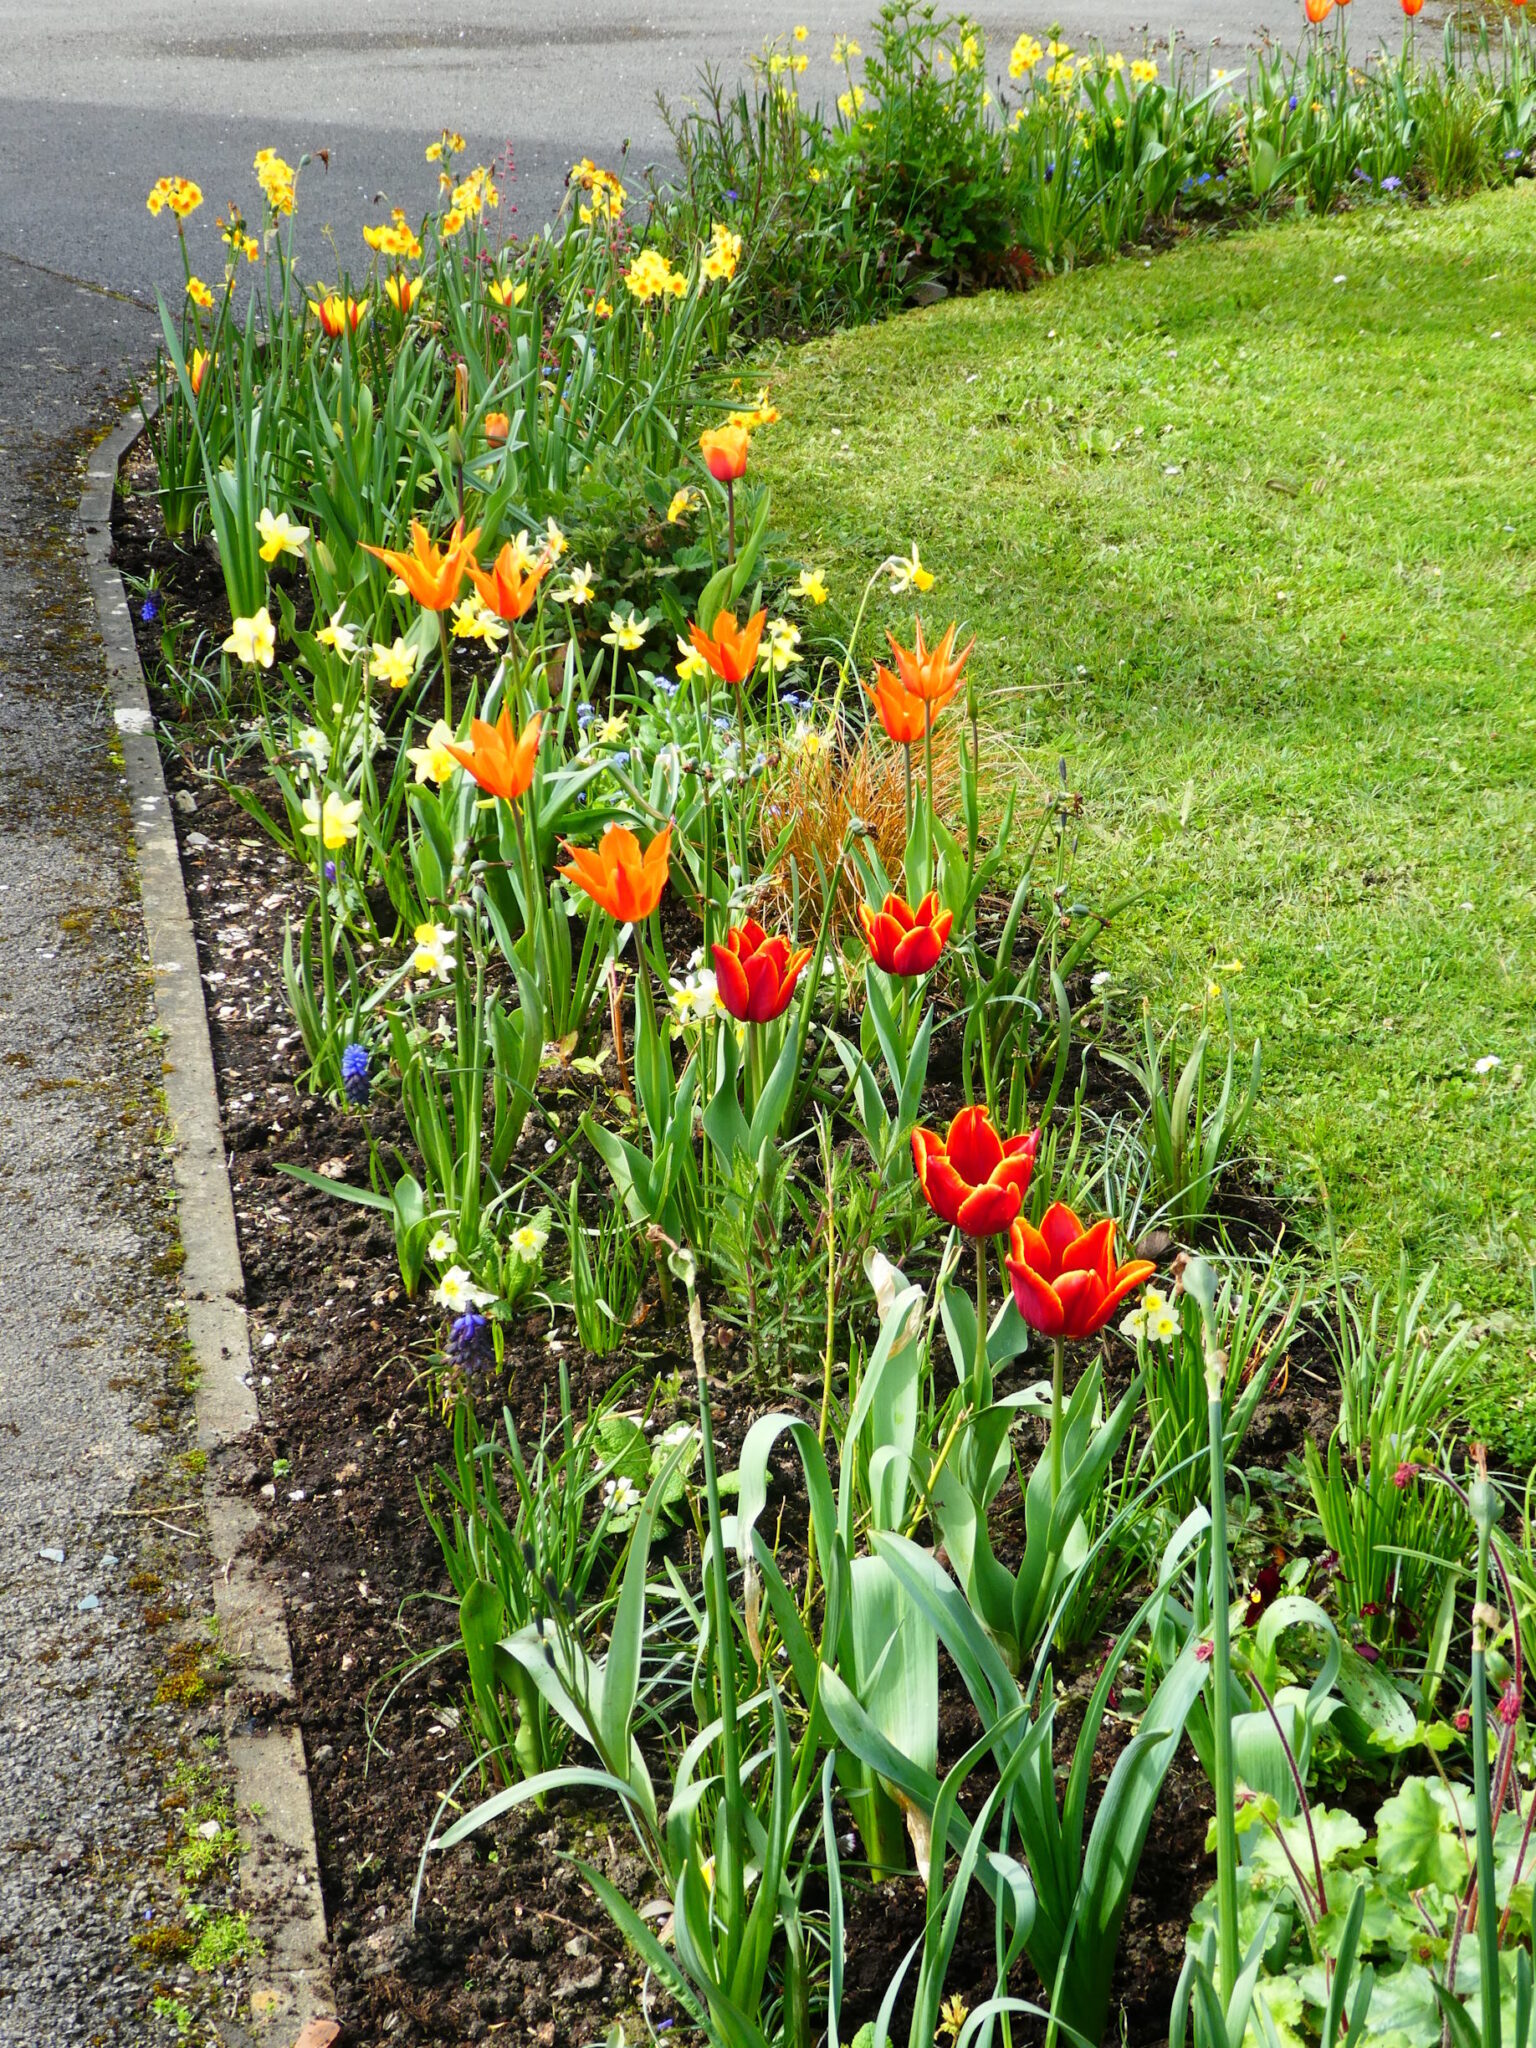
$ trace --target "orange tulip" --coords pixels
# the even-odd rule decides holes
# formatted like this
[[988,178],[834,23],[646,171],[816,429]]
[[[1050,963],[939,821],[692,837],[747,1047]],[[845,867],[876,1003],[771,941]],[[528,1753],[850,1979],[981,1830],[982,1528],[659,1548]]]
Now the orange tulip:
[[1320,25],[1332,10],[1333,0],[1304,0],[1304,9],[1308,22],[1315,26]]
[[483,428],[487,444],[494,446],[504,446],[509,436],[510,426],[509,414],[501,411],[489,411],[484,417]]
[[465,537],[462,520],[456,522],[445,548],[440,549],[432,542],[421,522],[411,521],[412,550],[403,552],[363,543],[365,550],[386,563],[406,586],[407,590],[424,609],[442,612],[455,602],[462,586],[468,562],[479,537],[478,528]]
[[1082,1339],[1102,1328],[1122,1299],[1156,1271],[1152,1261],[1134,1259],[1119,1267],[1115,1257],[1115,1220],[1107,1217],[1085,1230],[1072,1209],[1057,1201],[1048,1208],[1038,1230],[1021,1216],[1012,1224],[1010,1254],[1005,1261],[1020,1315],[1028,1326],[1051,1338]]
[[467,573],[483,604],[505,622],[514,623],[522,619],[533,604],[539,584],[549,564],[542,559],[526,572],[521,566],[510,543],[505,543],[489,570],[482,570],[471,558],[465,565]]
[[512,803],[524,795],[531,784],[541,736],[541,714],[535,713],[518,737],[514,732],[508,709],[504,704],[495,727],[478,718],[472,719],[469,744],[463,747],[444,741],[445,750],[490,794]]
[[742,1022],[770,1022],[782,1015],[793,997],[796,983],[811,957],[811,948],[790,949],[788,939],[778,935],[770,938],[756,919],[748,918],[742,925],[728,930],[725,943],[712,945],[719,999],[729,1015]]
[[667,885],[671,828],[670,822],[653,840],[643,855],[635,833],[620,825],[609,824],[598,851],[568,846],[570,864],[557,870],[618,921],[633,924],[651,915]]
[[921,620],[915,621],[915,648],[906,650],[888,633],[888,639],[901,681],[910,694],[942,707],[954,695],[975,642],[974,638],[957,658],[952,658],[957,627],[953,622],[941,641],[932,650],[925,646]]
[[891,740],[899,745],[910,746],[923,740],[940,713],[953,695],[953,689],[939,697],[927,699],[909,690],[898,674],[878,662],[874,670],[874,684],[863,686],[877,712],[884,730]]
[[716,675],[732,687],[738,687],[750,677],[756,664],[760,639],[766,615],[764,610],[759,610],[738,630],[734,612],[721,612],[716,617],[712,633],[707,634],[697,622],[690,624],[690,636],[694,648]]
[[1403,13],[1409,18],[1416,17],[1422,8],[1423,0],[1400,0]]
[[730,483],[740,478],[746,471],[750,446],[750,433],[743,427],[728,425],[719,429],[705,430],[700,436],[700,448],[708,471],[717,482]]

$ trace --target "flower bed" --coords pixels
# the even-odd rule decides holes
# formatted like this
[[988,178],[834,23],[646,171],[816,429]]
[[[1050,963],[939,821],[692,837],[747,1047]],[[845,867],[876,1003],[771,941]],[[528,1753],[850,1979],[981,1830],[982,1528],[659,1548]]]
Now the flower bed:
[[[1292,1255],[1239,1158],[1262,1067],[1216,988],[1192,1028],[1116,1039],[1091,966],[1094,938],[1133,901],[1100,902],[1077,863],[1076,794],[1008,786],[972,647],[892,605],[935,601],[933,572],[903,536],[847,601],[776,536],[751,449],[777,418],[770,392],[737,390],[726,357],[750,305],[744,243],[727,218],[633,242],[618,178],[584,162],[556,233],[499,246],[494,178],[442,135],[439,210],[367,229],[378,273],[301,289],[286,236],[299,174],[263,151],[261,234],[231,216],[222,294],[190,277],[183,320],[167,316],[161,411],[117,527],[169,748],[220,1073],[271,1463],[251,1473],[291,1595],[296,1672],[346,2016],[362,2038],[632,2040],[663,2024],[721,2043],[974,2039],[985,2028],[1161,2041],[1176,2007],[1212,2042],[1246,1945],[1276,2024],[1334,2039],[1328,2004],[1372,1956],[1393,2012],[1434,2013],[1430,1963],[1363,1901],[1413,1883],[1355,1824],[1417,1748],[1454,1756],[1478,1840],[1507,1858],[1523,1698],[1514,1588],[1472,1639],[1458,1575],[1472,1550],[1487,1605],[1492,1489],[1436,1470],[1466,1361],[1466,1330],[1431,1326],[1420,1294],[1384,1317]],[[1448,1818],[1435,1810],[1430,1940],[1456,1947],[1468,1900]],[[1491,1671],[1503,1689],[1493,1782],[1477,1742]],[[170,179],[150,197],[187,236],[197,188]],[[1506,1953],[1527,1963],[1528,1894],[1513,1889]],[[842,152],[863,108],[850,75]],[[243,262],[262,278],[236,318]]]

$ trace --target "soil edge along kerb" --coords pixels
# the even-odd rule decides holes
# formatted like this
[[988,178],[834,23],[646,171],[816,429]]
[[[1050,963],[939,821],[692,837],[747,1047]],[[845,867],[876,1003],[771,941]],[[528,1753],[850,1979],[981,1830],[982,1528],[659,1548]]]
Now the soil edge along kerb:
[[[251,1971],[253,2032],[265,2048],[278,2048],[335,2011],[325,1954],[325,1918],[301,1732],[274,1718],[293,1698],[290,1642],[279,1590],[243,1549],[258,1519],[247,1498],[229,1488],[225,1473],[244,1437],[257,1426],[240,1260],[201,979],[168,795],[124,588],[111,558],[110,516],[118,464],[145,425],[138,407],[95,449],[78,514],[127,779],[157,1020],[166,1035],[164,1088],[174,1134],[173,1166],[185,1263],[182,1272],[188,1337],[200,1372],[195,1399],[198,1445],[207,1455],[204,1502],[215,1567],[213,1591],[221,1644],[235,1675],[226,1697],[226,1737],[236,1779],[243,1903],[267,1950]],[[307,2038],[329,2039],[332,2030],[320,2025]]]

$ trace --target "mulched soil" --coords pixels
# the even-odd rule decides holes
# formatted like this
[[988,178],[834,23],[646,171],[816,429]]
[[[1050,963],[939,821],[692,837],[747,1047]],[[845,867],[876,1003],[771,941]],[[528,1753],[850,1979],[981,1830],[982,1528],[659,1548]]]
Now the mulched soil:
[[[242,1481],[266,1502],[261,1545],[285,1588],[293,1645],[297,1707],[309,1765],[337,1992],[348,2041],[456,2045],[490,2037],[562,2048],[599,2040],[616,2018],[641,2038],[641,1975],[569,1856],[595,1862],[639,1905],[654,1894],[649,1872],[608,1810],[568,1802],[510,1817],[431,1865],[413,1928],[410,1902],[422,1844],[440,1801],[474,1756],[458,1714],[465,1685],[450,1587],[418,1496],[451,1449],[425,1379],[438,1335],[431,1310],[404,1299],[387,1221],[281,1174],[279,1161],[367,1184],[367,1126],[295,1086],[304,1058],[281,991],[284,920],[300,913],[310,885],[203,770],[218,733],[160,697],[170,781],[208,1005],[244,1270],[263,1427]],[[1214,1876],[1203,1846],[1210,1805],[1204,1774],[1186,1748],[1166,1783],[1130,1907],[1114,1987],[1129,2044],[1163,2042],[1191,1904]],[[222,639],[228,614],[211,555],[179,556],[163,539],[144,450],[131,457],[114,524],[119,561],[130,577],[157,571],[166,615]],[[914,1877],[871,1888],[850,1882],[848,2031],[871,2016],[922,1923],[922,1889]],[[1248,1451],[1277,1474],[1307,1433],[1328,1433],[1336,1402],[1320,1360],[1294,1345],[1289,1387],[1262,1404]],[[578,1410],[627,1370],[690,1372],[681,1338],[652,1315],[625,1347],[603,1360],[565,1349]],[[508,1330],[508,1399],[526,1443],[554,1395],[548,1310],[538,1308]],[[742,1363],[737,1334],[712,1323],[721,1463],[728,1468],[755,1414],[795,1403],[782,1388],[764,1400],[730,1382]],[[974,2002],[992,1989],[992,1913],[978,1895],[963,1931],[950,1986]],[[1063,1761],[1101,1653],[1095,1650],[1058,1670]],[[975,1716],[952,1671],[944,1675],[942,1764],[974,1740]],[[1260,1190],[1248,1189],[1227,1206],[1255,1241],[1272,1240],[1282,1220]],[[1096,1777],[1106,1776],[1130,1729],[1111,1715],[1100,1736]],[[147,673],[157,673],[162,621],[138,628]],[[569,1129],[574,1097],[546,1098],[542,1110]],[[371,1118],[376,1138],[401,1141],[387,1105]],[[543,1147],[549,1129],[531,1120],[522,1145]],[[1257,1527],[1244,1537],[1256,1561],[1270,1535]],[[1125,1346],[1116,1345],[1110,1381],[1126,1376]],[[1026,1967],[1013,1988],[1039,1995]],[[651,1991],[652,2022],[671,2009]],[[689,1571],[691,1537],[674,1554]]]

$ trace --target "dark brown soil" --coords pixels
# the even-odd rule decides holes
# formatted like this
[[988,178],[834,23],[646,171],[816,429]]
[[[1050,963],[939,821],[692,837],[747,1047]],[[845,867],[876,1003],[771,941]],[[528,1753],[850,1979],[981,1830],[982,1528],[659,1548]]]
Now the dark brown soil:
[[[425,1378],[441,1334],[435,1310],[404,1299],[387,1222],[280,1173],[280,1160],[366,1185],[368,1125],[295,1086],[304,1064],[280,983],[284,921],[302,907],[309,884],[204,771],[218,732],[156,693],[210,1018],[243,1262],[264,1434],[244,1482],[267,1502],[261,1544],[285,1584],[294,1653],[297,1711],[309,1764],[337,1990],[348,2042],[457,2045],[491,2037],[561,2048],[598,2040],[616,2017],[642,2039],[641,1974],[568,1855],[594,1860],[638,1904],[654,1896],[654,1880],[610,1812],[574,1803],[510,1818],[430,1866],[414,1930],[410,1902],[422,1845],[440,1802],[474,1760],[458,1715],[465,1682],[448,1580],[418,1496],[450,1449]],[[1191,1904],[1212,1877],[1203,1848],[1210,1796],[1187,1749],[1167,1780],[1126,1924],[1114,1989],[1128,2044],[1163,2042]],[[221,640],[228,628],[222,586],[210,555],[180,556],[164,542],[153,498],[129,493],[116,509],[118,557],[131,577],[158,571],[164,610]],[[847,2032],[871,2016],[923,1921],[916,1878],[862,1889],[850,1877]],[[1334,1396],[1293,1362],[1290,1388],[1261,1408],[1249,1449],[1277,1470],[1306,1433],[1331,1427]],[[508,1330],[509,1397],[520,1430],[534,1436],[556,1379],[545,1311]],[[578,1407],[636,1364],[649,1376],[685,1365],[674,1336],[653,1315],[623,1350],[602,1361],[566,1351]],[[716,1325],[722,1464],[729,1464],[750,1421],[764,1405],[727,1377],[742,1362],[731,1331]],[[991,1993],[993,1934],[990,1908],[973,1900],[950,1985],[973,2003]],[[977,1733],[969,1702],[951,1672],[944,1693],[944,1755],[951,1760]],[[1273,1238],[1281,1220],[1260,1191],[1247,1192],[1233,1215],[1256,1239]],[[1129,1729],[1110,1717],[1096,1762],[1106,1776]],[[157,674],[162,621],[138,626],[147,673]],[[126,474],[145,493],[153,480],[141,449]],[[399,1142],[386,1108],[372,1118],[375,1136]],[[571,1102],[554,1097],[545,1106],[569,1128]],[[1057,1673],[1079,1697],[1091,1676]],[[1027,1968],[1013,1988],[1038,1996]],[[478,1795],[473,1777],[457,1792],[462,1804]],[[652,1991],[652,2022],[670,2010]],[[1064,1743],[1078,1716],[1063,1712]],[[1127,1371],[1124,1345],[1110,1374]]]

